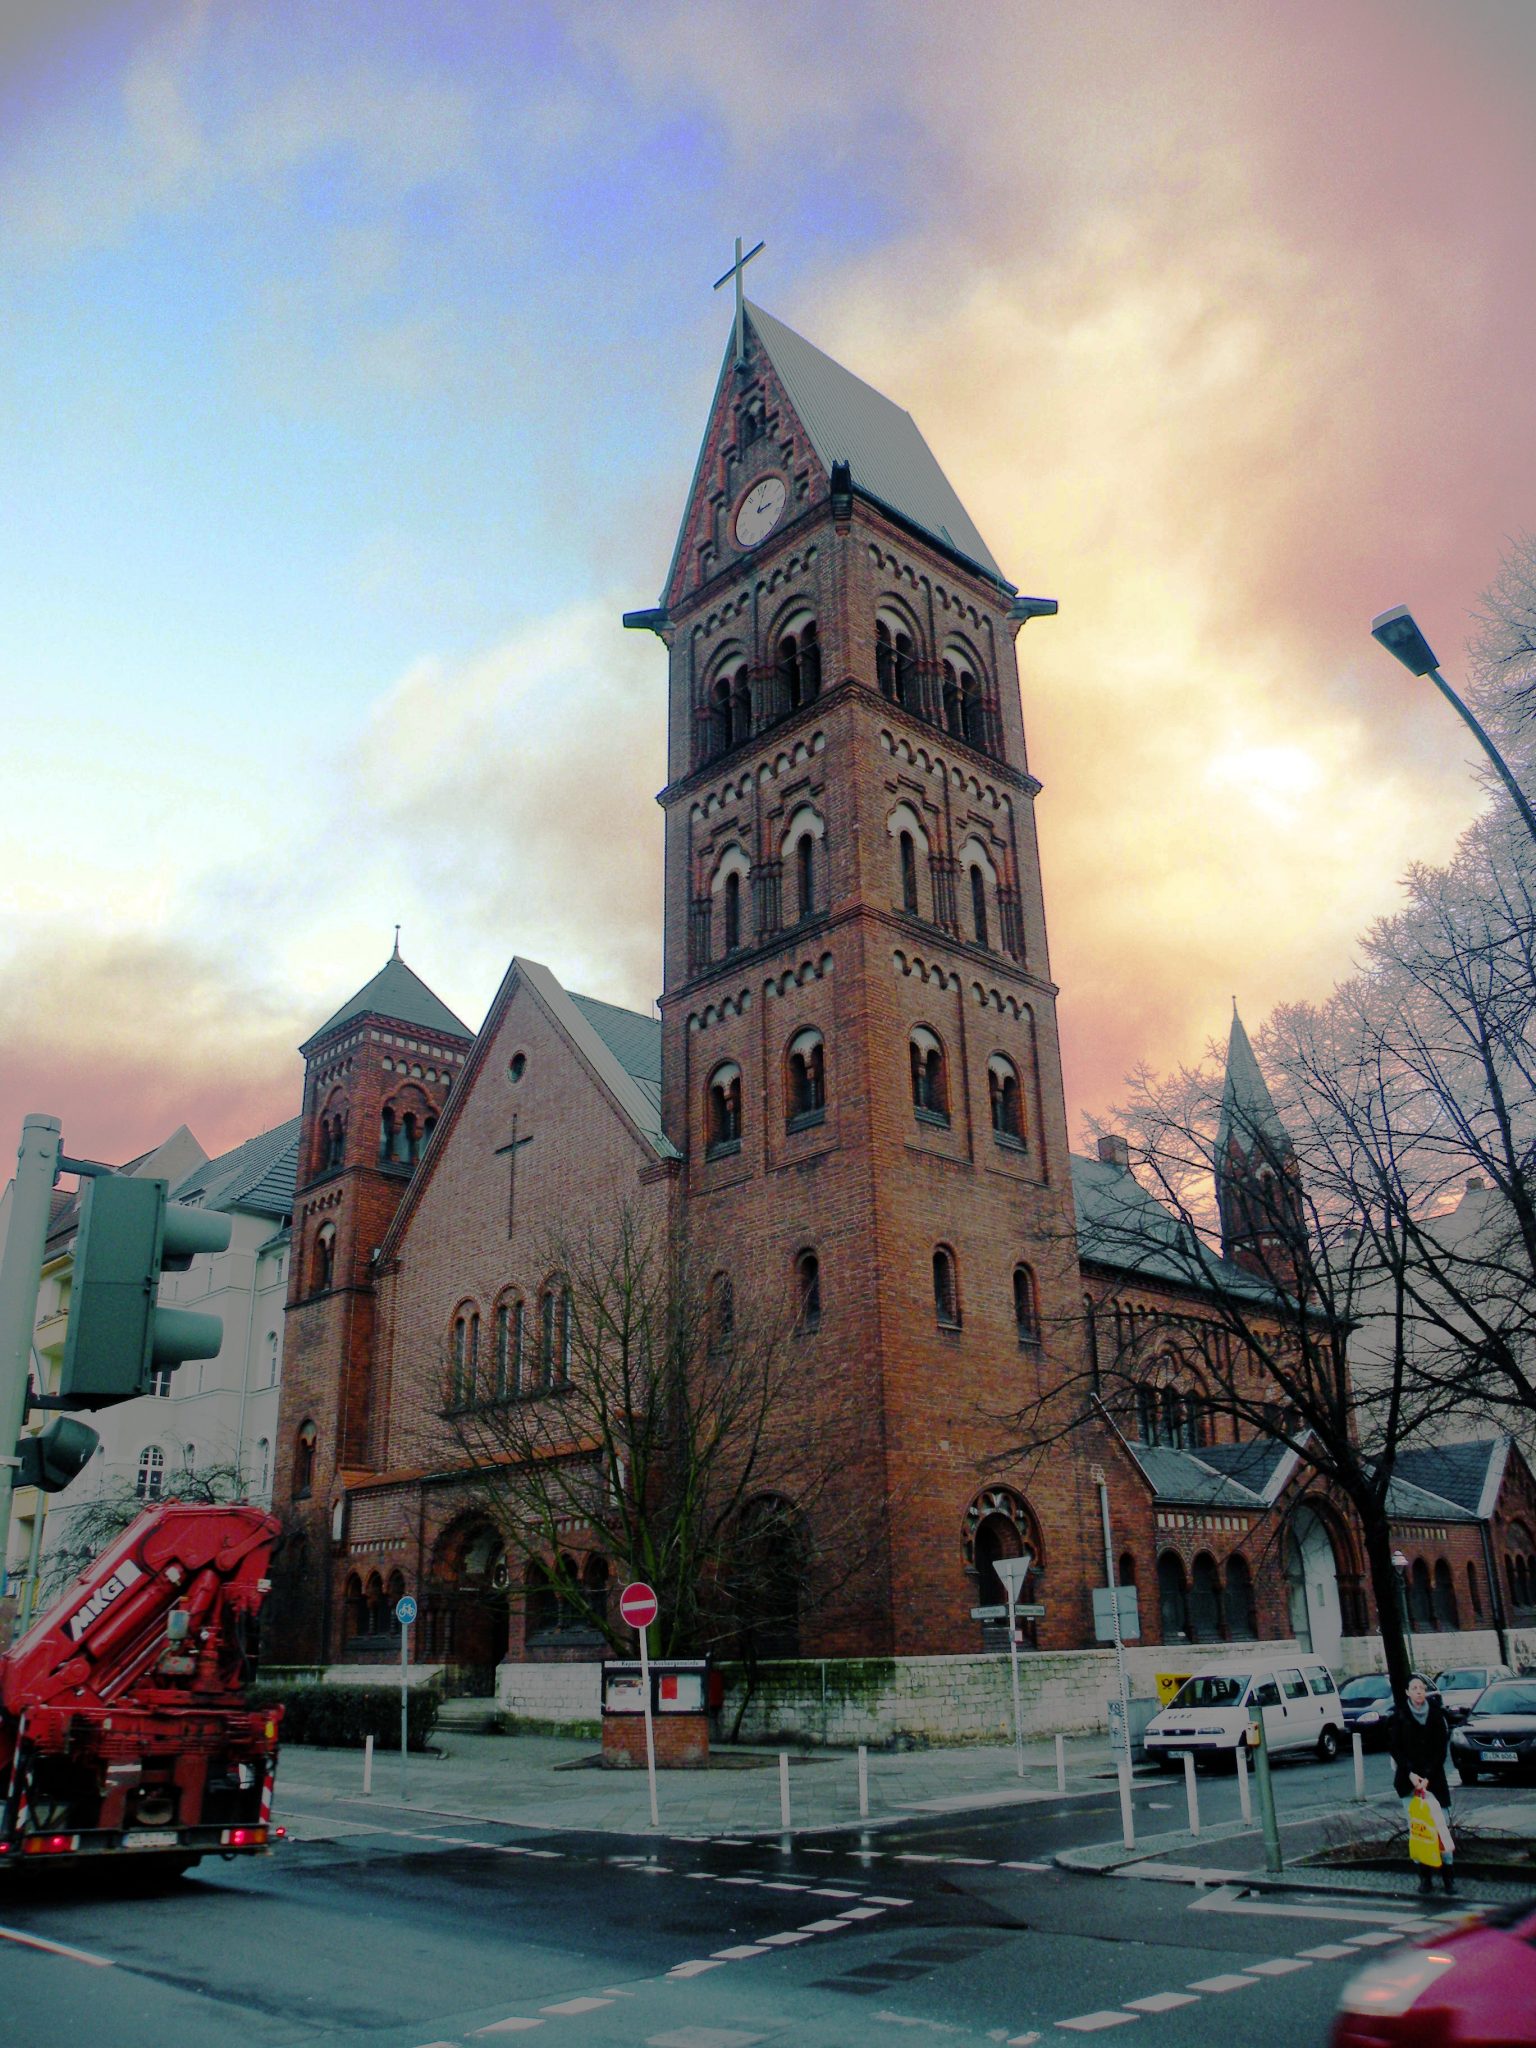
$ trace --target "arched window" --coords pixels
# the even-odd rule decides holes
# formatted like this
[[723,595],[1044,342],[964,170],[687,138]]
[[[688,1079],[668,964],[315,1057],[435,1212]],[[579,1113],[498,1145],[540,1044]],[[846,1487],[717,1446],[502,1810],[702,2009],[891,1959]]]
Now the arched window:
[[1242,1556],[1232,1556],[1227,1560],[1224,1602],[1226,1633],[1231,1640],[1249,1640],[1256,1638],[1257,1630],[1251,1570]]
[[798,1253],[795,1262],[796,1287],[798,1304],[797,1327],[803,1333],[813,1333],[819,1329],[821,1317],[821,1295],[819,1261],[815,1252],[808,1249]]
[[746,665],[741,662],[721,674],[712,686],[709,699],[712,752],[721,755],[747,740],[751,732],[750,690]]
[[1119,1585],[1123,1587],[1135,1587],[1137,1582],[1135,1558],[1133,1552],[1127,1551],[1120,1555],[1117,1575]]
[[826,1103],[824,1049],[821,1033],[813,1028],[796,1033],[787,1050],[786,1087],[786,1127],[791,1131],[822,1121]]
[[379,1160],[381,1164],[387,1163],[393,1158],[395,1141],[395,1114],[392,1106],[385,1104],[380,1117]]
[[946,659],[942,667],[942,722],[945,731],[954,738],[964,738],[962,697],[958,676],[952,663]]
[[876,678],[881,694],[896,705],[915,710],[917,701],[915,648],[911,637],[898,626],[881,619],[876,624]]
[[510,1391],[509,1378],[510,1331],[511,1316],[510,1304],[502,1302],[495,1308],[493,1328],[493,1385],[494,1399],[504,1399]]
[[988,1086],[992,1129],[997,1140],[1006,1145],[1022,1145],[1024,1141],[1021,1092],[1018,1074],[1011,1061],[1001,1054],[994,1054],[988,1060]]
[[734,1290],[730,1276],[722,1271],[714,1274],[710,1282],[709,1295],[708,1339],[711,1352],[723,1351],[734,1335]]
[[985,874],[979,865],[972,865],[969,870],[974,938],[978,946],[989,947],[989,933]]
[[1466,1566],[1467,1589],[1471,1611],[1476,1620],[1481,1620],[1483,1612],[1479,1586],[1476,1571],[1473,1563],[1469,1561]]
[[1028,1264],[1021,1263],[1015,1266],[1013,1273],[1013,1292],[1014,1314],[1018,1340],[1021,1346],[1036,1348],[1040,1344],[1041,1331],[1036,1278]]
[[1166,1644],[1187,1641],[1190,1636],[1190,1619],[1187,1584],[1184,1566],[1176,1553],[1166,1550],[1158,1558],[1158,1584],[1162,1641]]
[[803,920],[812,917],[817,910],[816,891],[816,841],[808,830],[800,836],[796,843],[796,879],[798,916]]
[[780,713],[787,715],[811,703],[819,696],[821,676],[820,650],[815,621],[808,621],[783,637],[779,643],[776,666]]
[[[966,1567],[975,1574],[975,1599],[982,1608],[1006,1608],[1009,1603],[1000,1565],[1005,1560],[1023,1560],[1025,1568],[1022,1575],[1008,1574],[1018,1579],[1017,1601],[1028,1605],[1039,1599],[1033,1581],[1045,1565],[1038,1523],[1025,1501],[1009,1486],[990,1486],[977,1496],[967,1509],[963,1527],[963,1545]],[[1036,1628],[1032,1618],[1020,1622],[1027,1643],[1036,1643]]]
[[367,1610],[361,1578],[354,1572],[347,1578],[344,1596],[344,1621],[345,1633],[348,1639],[367,1634]]
[[267,1387],[276,1386],[278,1378],[278,1354],[279,1344],[278,1333],[274,1330],[266,1333],[264,1345],[264,1375],[263,1385]]
[[1156,1391],[1145,1385],[1139,1385],[1136,1391],[1137,1433],[1140,1441],[1145,1445],[1154,1446],[1160,1442],[1159,1411]]
[[559,1384],[569,1384],[571,1375],[573,1325],[573,1302],[570,1288],[564,1285],[559,1293],[559,1340],[557,1369]]
[[413,1165],[419,1160],[421,1141],[418,1120],[413,1112],[407,1112],[403,1118],[402,1129],[405,1156],[409,1163]]
[[372,1637],[387,1632],[389,1622],[382,1576],[376,1571],[369,1575],[366,1586],[364,1600],[366,1619],[365,1632]]
[[530,1559],[525,1568],[524,1578],[525,1594],[525,1639],[530,1642],[553,1633],[557,1629],[559,1621],[559,1605],[549,1570],[540,1560]]
[[268,1439],[264,1437],[257,1440],[255,1448],[255,1471],[253,1492],[264,1499],[268,1492],[270,1476],[270,1444]]
[[936,1320],[941,1328],[960,1328],[960,1308],[958,1296],[956,1265],[953,1252],[949,1247],[941,1245],[934,1250],[932,1261],[933,1289]]
[[1409,1582],[1409,1604],[1412,1629],[1418,1632],[1429,1632],[1436,1627],[1430,1576],[1427,1562],[1421,1557],[1414,1561]]
[[329,1222],[322,1225],[316,1234],[313,1264],[313,1293],[328,1292],[334,1285],[336,1226]]
[[298,1499],[308,1498],[312,1492],[316,1454],[317,1433],[313,1420],[305,1420],[296,1432],[293,1469],[293,1498]]
[[552,1289],[546,1289],[540,1299],[540,1384],[547,1387],[553,1384],[555,1372],[557,1316],[556,1296]]
[[164,1481],[165,1460],[163,1451],[156,1447],[149,1447],[142,1452],[139,1459],[135,1487],[136,1497],[141,1500],[155,1500],[161,1497]]
[[1449,1563],[1444,1557],[1435,1564],[1433,1593],[1436,1626],[1442,1630],[1457,1631],[1460,1624],[1454,1584]]
[[733,869],[725,878],[722,895],[723,925],[723,939],[725,951],[729,954],[740,948],[741,941],[741,880],[739,872]]
[[728,1063],[716,1069],[709,1080],[706,1108],[706,1158],[736,1152],[740,1148],[742,1107],[742,1079],[739,1065]]
[[390,1572],[385,1583],[385,1613],[386,1627],[394,1623],[394,1612],[396,1604],[405,1592],[405,1582],[401,1572],[397,1569]]
[[949,1120],[947,1081],[943,1048],[936,1034],[920,1025],[912,1030],[909,1043],[912,1097],[915,1113],[925,1120],[947,1124]]
[[1175,1388],[1166,1385],[1161,1389],[1160,1398],[1162,1421],[1162,1441],[1168,1445],[1177,1448],[1183,1448],[1183,1404],[1181,1396]]
[[328,1169],[338,1169],[344,1162],[345,1126],[343,1117],[338,1113],[330,1122],[328,1129],[327,1154],[325,1164]]
[[477,1312],[466,1306],[456,1314],[452,1331],[452,1369],[450,1391],[450,1405],[457,1408],[471,1405],[476,1400],[479,1333],[479,1317]]
[[919,911],[919,901],[915,842],[910,831],[902,830],[898,838],[899,860],[902,909],[908,913],[916,916]]
[[1202,1642],[1219,1641],[1222,1635],[1222,1605],[1220,1580],[1214,1558],[1207,1552],[1202,1552],[1195,1559],[1192,1567],[1189,1604],[1190,1627],[1193,1640]]

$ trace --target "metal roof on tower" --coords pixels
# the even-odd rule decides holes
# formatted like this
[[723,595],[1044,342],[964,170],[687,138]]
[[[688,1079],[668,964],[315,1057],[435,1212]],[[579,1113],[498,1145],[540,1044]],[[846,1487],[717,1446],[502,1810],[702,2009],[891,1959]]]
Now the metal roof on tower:
[[1225,1159],[1233,1136],[1246,1152],[1261,1138],[1279,1154],[1293,1150],[1291,1139],[1277,1111],[1234,1003],[1217,1140],[1217,1160]]
[[406,1024],[471,1040],[474,1034],[430,989],[395,952],[380,971],[298,1048],[303,1053],[355,1017],[375,1014]]
[[829,476],[835,463],[847,462],[855,489],[925,532],[1011,591],[1002,571],[909,413],[758,307],[748,301],[745,312]]

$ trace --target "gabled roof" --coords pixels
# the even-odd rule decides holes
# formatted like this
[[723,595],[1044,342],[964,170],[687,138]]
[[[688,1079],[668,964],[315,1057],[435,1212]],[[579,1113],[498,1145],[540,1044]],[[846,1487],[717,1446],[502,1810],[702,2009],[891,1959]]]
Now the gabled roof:
[[749,301],[746,314],[828,476],[836,462],[847,462],[855,489],[889,509],[1007,588],[1006,578],[910,415],[786,326]]
[[1157,1500],[1189,1505],[1239,1507],[1256,1510],[1266,1505],[1261,1495],[1204,1462],[1201,1454],[1160,1446],[1149,1446],[1127,1438],[1126,1449],[1146,1477]]
[[1491,1466],[1497,1461],[1501,1475],[1509,1440],[1502,1436],[1491,1439],[1399,1450],[1394,1462],[1394,1478],[1476,1515],[1481,1515]]
[[601,1001],[571,993],[568,1000],[591,1027],[646,1100],[652,1121],[647,1135],[661,1136],[662,1032],[659,1020]]
[[281,1219],[291,1215],[297,1167],[301,1118],[294,1117],[196,1169],[171,1189],[171,1199],[218,1211],[240,1210]]
[[1267,1501],[1272,1499],[1296,1462],[1296,1453],[1281,1439],[1262,1437],[1235,1444],[1212,1445],[1197,1453],[1202,1461]]
[[660,1110],[660,1055],[661,1025],[653,1019],[599,1001],[570,995],[546,966],[522,959],[519,968],[630,1119],[663,1159],[679,1156],[662,1129]]
[[1278,1155],[1293,1150],[1290,1137],[1276,1109],[1244,1027],[1234,1004],[1217,1138],[1217,1162],[1224,1161],[1233,1138],[1245,1154],[1261,1139]]
[[468,1041],[475,1035],[395,953],[372,979],[326,1021],[299,1049],[301,1054],[354,1018],[375,1013],[403,1024],[452,1035]]
[[1081,1260],[1141,1278],[1171,1282],[1194,1292],[1209,1289],[1266,1301],[1279,1300],[1277,1291],[1258,1276],[1217,1255],[1140,1184],[1130,1169],[1108,1162],[1072,1154],[1070,1164],[1077,1221],[1078,1252]]

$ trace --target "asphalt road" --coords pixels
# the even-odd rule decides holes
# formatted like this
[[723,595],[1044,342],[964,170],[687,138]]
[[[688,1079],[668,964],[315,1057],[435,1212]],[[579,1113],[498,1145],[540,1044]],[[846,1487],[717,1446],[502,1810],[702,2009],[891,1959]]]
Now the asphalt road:
[[[1114,1834],[1119,1810],[1112,1784],[1103,1798],[921,1817],[872,1833],[743,1843],[664,1837],[654,1843],[448,1820],[374,1799],[352,1819],[316,1814],[339,1838],[292,1843],[267,1861],[210,1865],[158,1893],[119,1874],[84,1890],[78,1878],[50,1893],[0,1889],[0,2034],[9,2048],[269,2048],[346,2042],[412,2048],[537,2036],[545,2048],[748,2048],[755,2042],[823,2048],[901,2041],[1032,2043],[1132,2027],[1152,2048],[1323,2043],[1342,1982],[1407,1910],[1382,1900],[1263,1898],[1150,1881],[1066,1875],[1045,1863],[1053,1849]],[[1348,1789],[1347,1768],[1303,1765],[1276,1773],[1281,1806]],[[1138,1827],[1180,1825],[1183,1788],[1172,1778],[1137,1785]],[[1209,1812],[1237,1802],[1231,1784],[1201,1780]]]

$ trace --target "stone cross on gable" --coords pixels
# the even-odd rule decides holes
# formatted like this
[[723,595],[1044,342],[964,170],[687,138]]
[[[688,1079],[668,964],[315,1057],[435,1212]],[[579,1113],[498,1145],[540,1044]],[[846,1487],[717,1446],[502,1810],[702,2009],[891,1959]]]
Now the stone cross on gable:
[[735,283],[735,361],[738,368],[745,364],[744,300],[742,278],[746,264],[755,258],[766,246],[762,240],[744,256],[742,238],[737,237],[734,244],[735,258],[732,266],[715,282],[713,289],[718,290],[734,277]]
[[519,1136],[518,1117],[514,1114],[509,1142],[496,1150],[495,1156],[507,1155],[509,1160],[507,1223],[507,1233],[510,1239],[513,1233],[515,1218],[515,1191],[517,1158],[519,1150],[532,1141],[532,1136]]

